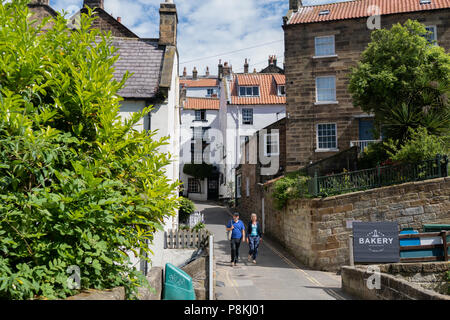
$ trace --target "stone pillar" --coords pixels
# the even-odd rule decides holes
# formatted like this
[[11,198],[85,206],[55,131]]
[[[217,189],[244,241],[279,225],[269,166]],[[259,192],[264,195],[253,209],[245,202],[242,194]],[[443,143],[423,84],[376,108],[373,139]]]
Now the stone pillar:
[[170,0],[166,0],[166,3],[161,3],[159,13],[160,11],[160,15],[159,44],[162,45],[167,45],[176,46],[177,42],[177,29],[178,19],[176,5]]

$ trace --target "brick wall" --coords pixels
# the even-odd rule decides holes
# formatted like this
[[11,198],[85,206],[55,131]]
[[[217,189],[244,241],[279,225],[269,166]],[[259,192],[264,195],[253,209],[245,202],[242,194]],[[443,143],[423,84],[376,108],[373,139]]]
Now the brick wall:
[[251,210],[261,212],[261,199],[264,198],[265,208],[265,233],[279,242],[303,263],[312,268],[322,270],[338,270],[341,266],[349,264],[349,257],[348,242],[350,230],[346,228],[346,220],[357,220],[369,222],[384,221],[397,221],[401,229],[406,228],[413,228],[422,230],[422,224],[435,223],[450,223],[450,177],[420,182],[416,182],[358,192],[321,199],[309,199],[291,200],[284,210],[276,210],[271,195],[274,183],[269,183],[256,194],[256,200],[240,207],[241,214],[246,217]]
[[[350,141],[359,139],[359,118],[364,116],[362,110],[353,106],[351,96],[348,91],[350,69],[357,65],[361,54],[370,42],[371,31],[367,28],[366,19],[353,19],[340,21],[315,23],[285,26],[285,70],[287,86],[287,105],[286,109],[289,116],[287,128],[287,171],[292,171],[308,164],[327,157],[333,154],[328,152],[316,152],[316,124],[321,123],[337,123],[338,147],[341,152],[350,147]],[[408,19],[415,19],[426,25],[437,25],[438,44],[447,50],[450,46],[450,9],[381,16],[381,23],[383,28],[389,28],[395,23],[404,22]],[[336,75],[336,91],[338,104],[326,105],[315,105],[315,76]],[[314,37],[327,35],[335,35],[335,41],[337,57],[314,59]]]

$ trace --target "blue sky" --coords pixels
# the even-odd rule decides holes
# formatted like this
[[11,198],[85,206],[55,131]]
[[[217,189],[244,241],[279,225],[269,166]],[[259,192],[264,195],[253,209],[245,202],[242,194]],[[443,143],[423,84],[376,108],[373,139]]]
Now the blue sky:
[[[190,74],[195,65],[202,75],[208,65],[212,74],[217,74],[217,68],[218,60],[227,61],[232,65],[235,72],[242,72],[245,57],[249,59],[251,72],[255,67],[258,71],[266,66],[269,55],[277,55],[279,65],[283,67],[284,45],[283,41],[282,18],[288,10],[288,0],[174,0],[178,10],[179,24],[178,46],[180,57],[180,73],[185,66]],[[142,37],[157,38],[159,30],[159,3],[165,0],[105,0],[105,10],[115,17],[121,17],[123,24]],[[52,7],[59,11],[65,10],[72,14],[82,6],[83,0],[50,0]],[[303,5],[314,5],[347,0],[303,0]]]

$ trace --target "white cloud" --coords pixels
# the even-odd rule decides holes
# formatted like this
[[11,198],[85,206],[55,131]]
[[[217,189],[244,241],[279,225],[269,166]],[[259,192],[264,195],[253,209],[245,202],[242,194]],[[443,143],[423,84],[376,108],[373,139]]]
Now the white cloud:
[[[282,23],[282,18],[288,10],[288,0],[173,0],[177,6],[179,20],[178,31],[178,46],[182,71],[185,66],[190,73],[195,65],[201,75],[208,65],[212,74],[216,74],[218,60],[227,61],[233,65],[233,70],[237,72],[243,71],[244,58],[250,59],[250,68],[259,70],[267,65],[268,56],[274,54],[278,55],[278,63],[282,68],[284,59],[284,49]],[[123,24],[141,37],[154,38],[159,37],[159,4],[165,0],[105,0],[105,10],[115,17],[121,16]],[[82,0],[51,0],[51,5],[57,10],[66,10],[73,13],[84,4]],[[314,5],[344,0],[303,0],[303,5]],[[204,58],[219,55],[212,58]]]

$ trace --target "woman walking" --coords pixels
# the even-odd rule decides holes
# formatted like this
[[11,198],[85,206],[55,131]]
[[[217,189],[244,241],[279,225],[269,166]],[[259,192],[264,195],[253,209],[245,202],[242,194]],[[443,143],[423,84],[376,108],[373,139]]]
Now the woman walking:
[[261,241],[262,243],[262,233],[260,225],[258,221],[257,220],[257,215],[254,213],[252,213],[250,223],[248,224],[247,231],[247,238],[246,240],[249,245],[249,251],[248,260],[249,262],[252,258],[254,264],[256,264],[256,259],[258,252],[258,248]]

